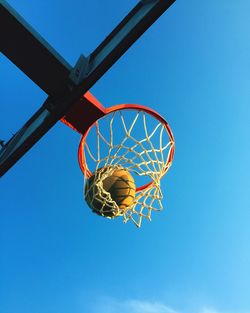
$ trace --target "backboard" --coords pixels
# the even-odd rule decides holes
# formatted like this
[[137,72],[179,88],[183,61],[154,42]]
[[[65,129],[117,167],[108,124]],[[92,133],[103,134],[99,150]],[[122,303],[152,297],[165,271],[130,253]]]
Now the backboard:
[[[0,0],[0,51],[8,58],[42,89],[48,94],[48,98],[41,107],[25,124],[3,147],[0,151],[0,176],[7,172],[9,168],[15,164],[57,121],[64,117],[68,112],[81,103],[87,109],[86,128],[96,119],[103,115],[103,107],[97,101],[92,101],[91,94],[87,92],[124,53],[176,0],[141,0],[122,21],[92,53],[87,57],[81,56],[76,64],[73,68],[12,8],[4,0]],[[49,74],[43,70],[46,68],[50,70]]]

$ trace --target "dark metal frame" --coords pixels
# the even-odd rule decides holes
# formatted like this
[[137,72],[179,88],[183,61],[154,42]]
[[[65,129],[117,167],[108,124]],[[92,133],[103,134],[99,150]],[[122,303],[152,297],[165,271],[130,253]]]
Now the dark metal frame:
[[[0,151],[0,177],[13,165],[59,120],[67,113],[70,109],[105,73],[128,49],[175,1],[176,0],[142,0],[135,7],[97,48],[87,58],[81,55],[74,69],[13,9],[9,6],[5,0],[0,0],[0,51],[18,67],[33,81],[48,94],[48,98],[42,106],[30,119],[4,146]],[[27,135],[31,130],[31,134]]]

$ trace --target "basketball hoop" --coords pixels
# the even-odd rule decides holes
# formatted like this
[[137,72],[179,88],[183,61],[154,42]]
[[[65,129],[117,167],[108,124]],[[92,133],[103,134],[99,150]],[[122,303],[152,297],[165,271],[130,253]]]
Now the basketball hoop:
[[[162,211],[162,192],[160,186],[161,179],[168,171],[172,163],[174,155],[174,139],[173,134],[167,122],[156,112],[144,106],[129,104],[124,104],[111,107],[105,110],[105,115],[93,123],[85,133],[80,141],[78,153],[79,164],[85,179],[85,184],[96,172],[105,167],[114,168],[120,167],[126,169],[133,175],[136,186],[136,195],[132,204],[125,210],[121,213],[114,205],[114,210],[119,212],[112,217],[123,215],[124,222],[131,220],[140,228],[143,217],[151,221],[151,211]],[[99,189],[99,193],[103,193],[103,190]]]

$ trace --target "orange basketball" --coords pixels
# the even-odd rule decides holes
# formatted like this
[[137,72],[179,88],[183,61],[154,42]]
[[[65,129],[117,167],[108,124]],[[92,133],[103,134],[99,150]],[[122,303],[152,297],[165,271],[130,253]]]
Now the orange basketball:
[[[90,208],[96,213],[103,216],[112,218],[123,214],[126,209],[133,203],[135,197],[136,189],[135,183],[133,178],[129,171],[125,169],[118,169],[114,170],[112,174],[106,177],[102,181],[102,187],[104,191],[100,191],[100,189],[96,185],[97,179],[104,175],[106,170],[102,168],[98,170],[95,174],[93,174],[87,182],[85,188],[85,199]],[[111,198],[117,205],[119,209],[110,203],[110,201],[107,201],[108,198],[105,192],[109,193]]]

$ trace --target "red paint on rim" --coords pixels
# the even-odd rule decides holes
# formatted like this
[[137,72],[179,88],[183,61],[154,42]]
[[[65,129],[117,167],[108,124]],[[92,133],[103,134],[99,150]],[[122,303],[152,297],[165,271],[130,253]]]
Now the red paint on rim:
[[[170,167],[174,157],[175,148],[174,141],[174,137],[171,129],[169,125],[164,118],[155,111],[151,109],[141,105],[133,104],[119,104],[121,105],[116,105],[109,108],[105,109],[105,114],[104,116],[111,113],[122,110],[129,110],[144,111],[158,120],[164,125],[169,137],[170,141],[172,144],[170,148],[169,154],[165,166],[165,170],[164,174],[168,171],[169,167]],[[88,134],[93,125],[97,122],[95,121],[89,128],[86,132],[82,137],[79,145],[78,152],[78,157],[79,165],[84,175],[85,175],[85,173],[88,178],[92,176],[92,174],[87,165],[84,153],[84,145]],[[136,187],[136,191],[140,191],[145,189],[152,185],[154,181],[152,181],[147,184],[144,185],[137,188]]]

